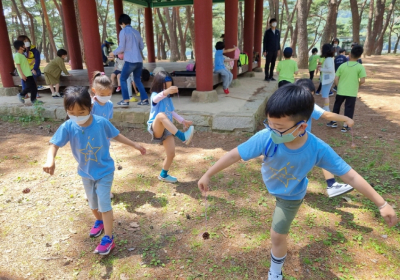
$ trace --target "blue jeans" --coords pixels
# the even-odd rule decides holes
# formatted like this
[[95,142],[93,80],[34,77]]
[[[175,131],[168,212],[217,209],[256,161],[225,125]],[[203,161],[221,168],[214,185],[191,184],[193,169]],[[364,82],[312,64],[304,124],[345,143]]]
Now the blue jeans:
[[122,70],[120,78],[121,88],[123,100],[130,100],[129,96],[128,85],[127,81],[129,77],[129,76],[133,71],[133,78],[136,85],[140,93],[140,96],[142,101],[148,99],[148,96],[143,85],[141,81],[141,76],[143,65],[144,64],[140,62],[136,63],[125,62],[125,63]]
[[223,89],[228,89],[230,85],[231,84],[233,79],[233,75],[229,70],[225,69],[222,69],[214,71],[222,76],[223,85]]
[[[32,74],[32,75],[34,78],[36,85],[37,83],[37,77],[41,76],[42,73],[41,72],[39,68],[36,72],[37,73],[36,75]],[[24,80],[21,80],[22,84],[22,90],[25,90],[26,86],[26,84]]]

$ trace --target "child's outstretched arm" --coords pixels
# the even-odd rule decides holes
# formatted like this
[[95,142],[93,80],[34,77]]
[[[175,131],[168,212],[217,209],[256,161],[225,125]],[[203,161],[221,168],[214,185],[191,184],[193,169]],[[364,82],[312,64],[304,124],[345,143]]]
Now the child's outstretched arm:
[[43,171],[50,174],[51,175],[53,175],[55,170],[55,158],[58,151],[59,147],[53,144],[51,144],[49,149],[48,151],[47,160],[45,164],[43,166]]
[[396,225],[398,221],[396,214],[394,210],[371,186],[365,179],[358,174],[355,170],[352,169],[348,172],[340,177],[344,182],[352,186],[366,197],[372,201],[380,209],[380,213],[386,222],[390,227]]
[[142,146],[132,141],[121,134],[119,134],[115,137],[114,138],[115,140],[121,143],[132,147],[138,150],[143,155],[147,154],[146,153],[146,149]]
[[339,121],[344,122],[347,126],[351,127],[354,125],[354,121],[350,118],[346,116],[337,114],[332,112],[325,111],[322,115],[323,118],[330,121]]
[[198,186],[201,192],[206,193],[209,189],[209,182],[211,177],[222,170],[230,166],[235,163],[241,159],[241,157],[239,153],[238,148],[234,148],[217,161],[201,178],[198,182]]

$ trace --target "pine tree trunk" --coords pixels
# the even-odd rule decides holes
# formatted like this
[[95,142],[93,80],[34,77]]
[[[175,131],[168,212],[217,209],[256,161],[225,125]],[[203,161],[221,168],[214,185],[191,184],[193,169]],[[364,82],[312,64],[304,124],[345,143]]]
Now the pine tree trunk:
[[394,48],[393,53],[395,53],[396,55],[398,46],[400,39],[400,35],[398,35],[397,38]]
[[352,16],[352,26],[353,42],[360,42],[360,17],[358,7],[357,0],[350,0],[350,4]]
[[378,33],[379,36],[377,40],[376,39],[375,50],[375,54],[377,55],[381,55],[383,47],[383,42],[386,31],[391,19],[396,1],[397,0],[392,0],[389,8],[385,22],[381,29],[380,33]]
[[364,57],[367,56],[371,56],[374,43],[374,41],[372,29],[372,23],[374,16],[374,0],[370,0],[369,11],[367,27],[367,32],[366,39],[364,45]]
[[26,31],[24,23],[23,23],[21,14],[15,1],[16,0],[11,0],[12,2],[12,11],[16,13],[19,20],[22,28],[23,34],[27,34]]
[[[160,30],[159,23],[157,18],[155,15],[154,20],[154,24],[156,36],[157,54],[157,60],[161,60],[161,49]],[[156,9],[154,9],[153,11],[154,15],[156,13]]]
[[164,36],[162,33],[160,36],[161,53],[162,59],[165,60],[167,59],[167,53],[165,48],[166,42],[166,40],[164,40]]
[[82,61],[86,64],[86,58],[84,46],[82,31],[81,23],[80,18],[80,13],[78,5],[78,0],[74,0],[74,2],[76,18],[78,32],[80,45],[82,57]]
[[50,43],[52,48],[51,49],[54,55],[56,51],[57,53],[57,48],[55,44],[54,38],[51,27],[46,7],[44,0],[40,0],[42,9],[44,16],[45,21],[48,32]]
[[[163,37],[165,37],[166,43],[167,43],[169,48],[170,48],[170,41],[169,37],[164,20],[161,14],[160,9],[161,8],[157,8],[157,11],[158,15],[162,28]],[[164,45],[164,50],[165,48],[165,43]]]
[[[179,7],[175,7],[176,15],[176,21],[179,35],[180,45],[180,59],[181,61],[185,61],[187,60],[186,53],[186,40],[184,32],[183,32],[180,18],[180,14]],[[187,29],[188,24],[187,23],[185,29]]]
[[29,20],[30,24],[29,28],[30,32],[30,38],[33,45],[36,45],[35,27],[34,19],[32,14],[30,13],[29,12],[24,5],[23,0],[20,0],[21,6],[24,12],[27,16]]
[[283,50],[285,46],[286,41],[288,37],[288,33],[293,34],[293,26],[292,24],[294,16],[295,13],[297,8],[298,2],[296,1],[295,5],[291,14],[289,14],[288,3],[287,5],[287,0],[284,0],[283,3],[285,4],[286,12],[286,18],[287,28],[285,32],[285,34],[281,47],[280,58],[279,58],[281,61],[283,54]]
[[170,42],[170,50],[171,54],[170,59],[171,62],[175,62],[178,61],[179,57],[179,52],[177,42],[178,44],[177,33],[176,35],[176,30],[174,30],[173,19],[170,14],[169,9],[170,8],[164,8],[164,11],[168,28],[171,39]]
[[174,33],[176,34],[176,40],[178,53],[177,54],[179,59],[181,56],[181,55],[178,42],[179,42],[180,44],[180,40],[178,41],[177,24],[177,16],[176,7],[174,8],[172,8],[172,20]]
[[326,22],[321,40],[320,47],[326,43],[330,43],[335,31],[336,21],[336,13],[338,4],[337,0],[329,0],[328,7],[328,13]]
[[308,68],[308,43],[307,20],[307,16],[308,12],[307,7],[307,0],[299,0],[298,11],[297,24],[298,22],[298,42],[299,40],[298,49],[298,64],[299,68],[303,69]]
[[239,48],[242,52],[243,50],[244,34],[243,29],[244,31],[244,26],[243,9],[243,2],[239,2],[239,32],[240,34],[238,38],[239,38]]
[[42,20],[42,39],[43,49],[43,53],[45,57],[46,62],[49,63],[50,61],[47,45],[47,41],[46,40],[47,36],[46,31],[46,27],[43,12],[40,11],[41,16]]
[[65,27],[64,19],[62,11],[62,7],[58,4],[57,0],[53,0],[53,1],[61,19],[62,29],[63,38],[64,46],[63,46],[65,50],[69,53],[68,41],[67,39]]
[[[297,45],[298,31],[298,20],[296,20],[296,24],[292,34],[291,35],[291,41],[290,46],[293,50],[293,57],[297,57],[297,51],[296,47]],[[297,14],[298,14],[298,10],[296,9],[297,10]],[[298,18],[298,15],[297,16]]]
[[191,38],[192,54],[195,55],[195,30],[193,18],[193,11],[191,6],[186,6],[186,17],[188,26],[190,33]]

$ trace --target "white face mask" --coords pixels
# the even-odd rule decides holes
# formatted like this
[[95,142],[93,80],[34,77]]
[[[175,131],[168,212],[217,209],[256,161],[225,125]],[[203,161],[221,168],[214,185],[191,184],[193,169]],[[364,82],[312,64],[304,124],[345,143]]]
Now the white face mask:
[[71,120],[72,121],[78,124],[79,125],[81,125],[85,123],[89,120],[90,116],[90,114],[85,116],[75,116],[68,114],[68,115]]
[[337,47],[338,45],[339,44],[334,44],[334,47]]
[[276,27],[277,25],[276,21],[275,23],[274,21],[271,25],[273,26],[271,27]]
[[29,48],[30,46],[31,45],[29,41],[28,42],[24,42],[25,47]]
[[111,98],[111,96],[99,96],[97,95],[95,96],[98,101],[102,103],[104,103],[108,102]]

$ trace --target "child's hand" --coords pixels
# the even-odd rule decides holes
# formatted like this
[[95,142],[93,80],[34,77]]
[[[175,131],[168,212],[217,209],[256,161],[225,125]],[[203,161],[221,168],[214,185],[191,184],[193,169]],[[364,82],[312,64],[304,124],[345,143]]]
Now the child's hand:
[[176,86],[172,86],[167,89],[163,91],[166,93],[168,94],[166,95],[178,93],[178,87]]
[[36,70],[32,69],[31,71],[33,75],[37,75],[37,74]]
[[146,153],[146,149],[142,146],[136,143],[135,144],[135,149],[139,150],[142,155],[145,155]]
[[191,121],[184,120],[182,123],[183,124],[185,128],[187,128],[194,123]]
[[51,161],[46,162],[43,166],[43,171],[50,174],[51,175],[53,175],[55,170],[55,162],[54,159],[51,163]]
[[385,207],[380,210],[381,215],[384,219],[390,228],[398,223],[398,219],[395,212],[393,208],[388,204]]
[[209,191],[209,180],[210,180],[208,176],[207,175],[203,175],[199,181],[198,182],[198,186],[199,190],[203,193],[204,196],[205,194],[205,193]]
[[352,127],[354,125],[354,121],[352,119],[348,118],[345,122],[345,123],[348,127]]
[[23,74],[21,74],[21,79],[25,81],[26,81],[27,77]]

